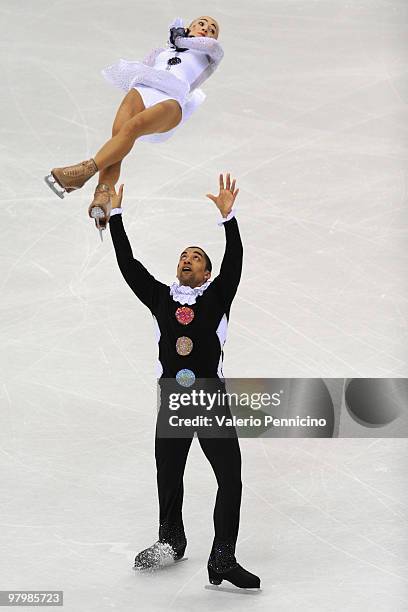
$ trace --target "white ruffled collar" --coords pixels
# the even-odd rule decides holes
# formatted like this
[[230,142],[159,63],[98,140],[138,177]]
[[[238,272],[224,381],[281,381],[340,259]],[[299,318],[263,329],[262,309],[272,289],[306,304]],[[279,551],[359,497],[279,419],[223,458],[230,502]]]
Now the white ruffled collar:
[[201,296],[211,283],[211,280],[207,280],[203,285],[194,288],[184,285],[180,285],[176,280],[170,287],[170,294],[173,298],[173,300],[182,304],[186,304],[191,305],[196,302],[197,297]]

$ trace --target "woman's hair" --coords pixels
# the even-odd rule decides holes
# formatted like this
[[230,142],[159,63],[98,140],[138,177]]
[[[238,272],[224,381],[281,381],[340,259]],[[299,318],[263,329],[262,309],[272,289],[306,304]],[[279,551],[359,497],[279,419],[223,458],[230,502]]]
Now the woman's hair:
[[[201,18],[199,17],[194,19],[193,19],[187,27],[187,29],[190,29],[193,23]],[[216,22],[218,31],[219,31],[219,27],[218,22]]]

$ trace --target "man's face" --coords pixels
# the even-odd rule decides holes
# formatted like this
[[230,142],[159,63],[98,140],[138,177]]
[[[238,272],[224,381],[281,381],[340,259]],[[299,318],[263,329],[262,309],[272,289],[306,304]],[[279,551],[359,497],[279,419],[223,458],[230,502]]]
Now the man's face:
[[219,27],[216,21],[212,17],[208,16],[204,16],[194,20],[189,27],[190,35],[195,36],[203,36],[215,38],[217,39],[219,34]]
[[199,247],[188,247],[181,253],[177,269],[177,277],[181,285],[186,285],[194,288],[200,286],[210,278],[211,274],[206,268],[206,259],[203,250]]

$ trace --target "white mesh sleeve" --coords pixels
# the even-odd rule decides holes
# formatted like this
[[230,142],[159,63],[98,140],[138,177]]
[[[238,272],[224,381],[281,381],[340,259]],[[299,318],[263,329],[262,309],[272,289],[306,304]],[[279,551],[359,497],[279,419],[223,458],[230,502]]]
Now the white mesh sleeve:
[[215,38],[197,36],[199,37],[177,37],[175,41],[177,46],[180,48],[185,48],[198,51],[208,55],[211,61],[218,65],[224,56],[224,52],[219,42]]
[[190,91],[192,91],[199,87],[211,76],[218,66],[224,56],[224,52],[219,42],[215,39],[208,37],[177,37],[176,42],[177,46],[201,52],[207,55],[209,61],[208,65],[197,78],[194,82],[190,84]]
[[152,50],[143,58],[142,63],[148,66],[153,67],[155,63],[155,61],[158,55],[163,51],[164,51],[164,48],[156,48]]

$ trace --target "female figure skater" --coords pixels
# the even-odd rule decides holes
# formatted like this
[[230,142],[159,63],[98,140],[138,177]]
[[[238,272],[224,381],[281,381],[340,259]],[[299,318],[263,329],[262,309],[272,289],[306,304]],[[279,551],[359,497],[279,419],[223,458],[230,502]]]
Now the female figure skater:
[[83,186],[98,171],[99,179],[92,202],[88,210],[90,217],[94,218],[102,239],[102,229],[106,229],[111,209],[111,197],[115,192],[114,187],[119,179],[122,160],[131,150],[137,138],[158,142],[165,140],[171,136],[177,126],[185,121],[205,99],[205,94],[198,88],[216,69],[224,54],[218,41],[219,27],[215,19],[209,16],[196,18],[185,30],[179,17],[170,25],[170,35],[167,48],[156,48],[140,62],[122,60],[106,68],[101,72],[109,82],[127,91],[114,120],[111,138],[102,147],[93,158],[68,167],[53,168],[45,180],[48,185],[59,197]]

